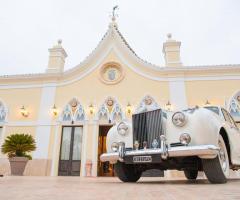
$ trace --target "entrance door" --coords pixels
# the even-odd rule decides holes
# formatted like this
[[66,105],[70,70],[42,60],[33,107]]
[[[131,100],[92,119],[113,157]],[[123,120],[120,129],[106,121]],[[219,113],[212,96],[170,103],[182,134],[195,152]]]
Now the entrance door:
[[61,176],[80,176],[81,156],[82,140],[83,128],[81,127],[63,127],[62,132],[62,137],[60,154],[59,163],[59,169],[58,174]]
[[107,125],[105,126],[99,126],[99,130],[98,147],[98,176],[114,176],[114,173],[113,164],[111,164],[108,162],[104,162],[104,163],[100,161],[100,156],[102,153],[106,153],[106,137],[109,130],[112,126]]

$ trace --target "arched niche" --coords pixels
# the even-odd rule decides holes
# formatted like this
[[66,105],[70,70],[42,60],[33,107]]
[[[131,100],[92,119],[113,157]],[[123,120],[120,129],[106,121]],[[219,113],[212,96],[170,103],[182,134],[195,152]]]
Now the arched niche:
[[83,107],[80,103],[77,98],[74,98],[69,101],[69,102],[64,108],[61,115],[61,121],[64,122],[82,122],[86,119],[85,112]]
[[240,122],[240,91],[239,91],[235,93],[231,98],[229,102],[228,109],[231,115],[233,116],[234,120]]
[[97,119],[100,121],[110,123],[118,122],[124,119],[125,117],[124,113],[120,105],[116,99],[112,97],[107,97],[103,103],[101,105],[98,111],[97,115]]
[[135,113],[138,113],[147,111],[154,110],[160,108],[160,107],[153,97],[149,95],[147,95],[143,97],[138,106],[136,110],[135,109]]
[[3,102],[1,100],[0,102],[0,123],[4,123],[6,121],[7,115],[7,109]]

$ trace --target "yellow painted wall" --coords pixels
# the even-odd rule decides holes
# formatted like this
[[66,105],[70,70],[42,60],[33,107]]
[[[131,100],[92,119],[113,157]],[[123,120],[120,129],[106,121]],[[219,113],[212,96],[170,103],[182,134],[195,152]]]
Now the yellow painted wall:
[[12,127],[7,126],[5,130],[5,134],[4,134],[6,138],[9,135],[17,133],[21,133],[28,134],[33,135],[31,136],[35,137],[36,129],[36,127],[32,126],[10,126]]
[[[0,90],[0,98],[6,105],[8,109],[8,121],[37,121],[39,109],[41,97],[41,88],[31,88],[29,89],[25,88],[23,89],[8,89]],[[20,108],[24,105],[25,107],[29,112],[29,116],[27,117],[23,117],[20,112]]]
[[225,102],[229,100],[236,91],[240,90],[240,80],[215,80],[213,81],[187,81],[185,82],[186,90],[186,95],[188,103],[190,107],[197,105],[202,106],[205,104],[206,100],[210,101],[211,104],[224,106]]
[[[80,80],[72,84],[63,86],[57,88],[56,95],[56,104],[61,108],[69,102],[73,97],[77,97],[82,105],[87,109],[91,102],[96,105],[94,106],[99,108],[99,107],[108,96],[116,97],[120,104],[125,108],[128,102],[129,102],[136,108],[144,96],[148,94],[153,96],[157,102],[164,104],[168,101],[169,97],[169,89],[168,82],[162,82],[151,80],[139,75],[121,63],[124,70],[125,76],[123,80],[119,83],[115,85],[107,85],[101,81],[99,75],[100,73],[99,68]],[[105,63],[111,61],[120,62],[116,56],[112,53],[98,66],[101,67]]]

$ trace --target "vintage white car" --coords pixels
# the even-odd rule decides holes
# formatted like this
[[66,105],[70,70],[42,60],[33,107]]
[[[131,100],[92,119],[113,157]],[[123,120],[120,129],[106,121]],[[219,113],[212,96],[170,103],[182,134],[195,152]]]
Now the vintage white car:
[[187,179],[196,180],[199,171],[204,171],[206,176],[211,183],[226,183],[230,169],[237,170],[240,168],[240,133],[238,127],[229,113],[223,108],[215,106],[210,106],[201,108],[198,107],[177,112],[171,112],[160,109],[149,111],[145,111],[132,115],[132,125],[128,122],[123,121],[112,127],[109,131],[107,137],[107,153],[102,154],[100,158],[102,162],[108,161],[114,164],[114,169],[119,179],[125,182],[134,182],[138,181],[144,171],[151,169],[169,170],[174,169],[179,170],[183,170]]

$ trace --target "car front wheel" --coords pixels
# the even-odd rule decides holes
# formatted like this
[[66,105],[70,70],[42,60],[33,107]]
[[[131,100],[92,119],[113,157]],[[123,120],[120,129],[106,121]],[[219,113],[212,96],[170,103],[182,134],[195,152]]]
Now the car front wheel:
[[185,177],[189,180],[196,180],[198,175],[198,170],[184,170]]
[[128,164],[126,164],[122,162],[117,162],[114,166],[114,168],[115,172],[120,180],[124,182],[137,182],[140,178],[142,173],[135,168],[134,165]]
[[212,159],[203,159],[202,162],[204,171],[208,179],[211,183],[226,183],[229,176],[229,159],[225,143],[221,135],[219,135],[218,145],[220,149],[218,154],[216,158]]

